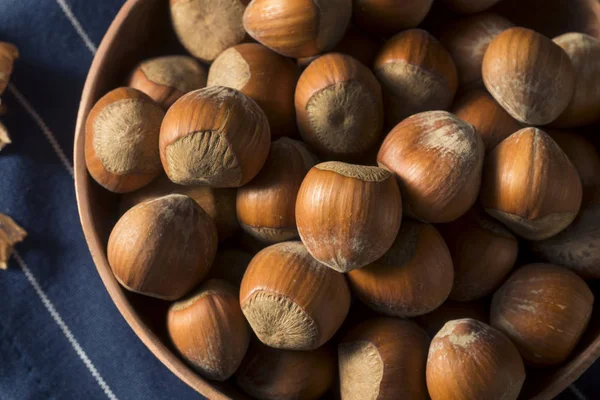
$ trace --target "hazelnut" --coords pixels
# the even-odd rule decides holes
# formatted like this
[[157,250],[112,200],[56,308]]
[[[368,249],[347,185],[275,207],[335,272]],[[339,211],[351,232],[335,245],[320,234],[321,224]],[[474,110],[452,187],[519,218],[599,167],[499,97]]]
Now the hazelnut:
[[415,321],[426,330],[430,337],[434,337],[442,328],[448,322],[454,320],[468,318],[476,320],[485,323],[489,323],[489,313],[486,306],[487,304],[480,301],[464,302],[459,302],[448,300],[439,307],[429,313],[416,317]]
[[206,282],[193,294],[173,304],[169,309],[167,317],[167,328],[169,336],[177,350],[189,364],[202,375],[210,379],[221,381],[228,379],[237,370],[243,359],[249,344],[251,332],[239,306],[236,289],[227,282],[215,279],[211,279]]
[[136,190],[148,184],[160,174],[161,170],[158,142],[161,123],[165,114],[163,110],[147,96],[138,90],[130,88],[117,88],[102,97],[93,107],[87,117],[85,128],[85,159],[88,170],[93,179],[107,190],[118,193],[124,193]]
[[600,120],[600,65],[597,61],[600,57],[600,41],[594,37],[581,33],[567,33],[553,39],[553,41],[565,51],[574,67],[575,75],[575,85],[574,94],[568,106],[552,125],[563,127],[577,127],[589,125]]
[[13,44],[8,42],[4,42],[0,41],[0,74],[1,72],[0,81],[0,95],[4,92],[9,82],[11,75],[13,71],[13,65],[15,61],[20,56],[18,48]]
[[232,248],[232,249],[219,250],[216,256],[208,276],[210,278],[221,279],[231,284],[237,288],[239,288],[244,274],[252,258],[251,254],[244,251]]
[[243,18],[244,27],[250,36],[261,43],[282,55],[295,58],[313,56],[329,50],[335,46],[343,36],[351,17],[352,11],[352,0],[252,0],[245,11]]
[[444,111],[432,111],[418,114],[408,118],[396,126],[386,137],[378,153],[377,161],[380,166],[393,172],[398,177],[404,198],[405,213],[427,222],[449,222],[459,217],[468,211],[476,201],[479,192],[484,154],[484,146],[481,138],[476,133],[472,126],[462,121],[452,114]]
[[311,63],[300,76],[295,95],[295,103],[298,125],[302,139],[320,154],[331,158],[344,159],[354,159],[375,146],[381,134],[384,116],[382,100],[381,87],[372,72],[360,62],[349,56],[335,53],[321,56]]
[[576,170],[560,147],[544,132],[536,128],[524,128],[505,139],[486,157],[481,195],[481,202],[486,212],[504,224],[516,234],[530,240],[542,240],[557,234],[568,226],[576,216],[580,207],[582,196],[582,185]]
[[245,37],[245,33],[242,20],[247,0],[170,0],[170,14],[173,27],[182,45],[195,57],[205,62],[213,61],[222,51],[243,41]]
[[361,400],[370,399],[374,400],[417,399],[428,400],[425,376],[429,339],[425,331],[412,321],[402,320],[394,318],[375,318],[364,322],[353,329],[338,345],[338,359],[341,395],[341,400]]
[[482,66],[483,81],[488,91],[509,114],[519,121],[531,125],[543,125],[552,122],[566,109],[573,95],[575,84],[575,73],[568,56],[561,48],[546,37],[534,31],[525,28],[515,27],[506,30],[493,39],[485,53]]
[[271,131],[273,137],[286,136],[293,136],[296,130],[296,123],[294,103],[294,94],[299,75],[298,67],[290,60],[257,43],[246,43],[229,48],[219,55],[209,69],[208,86],[226,86],[240,91],[255,101],[263,110],[269,122]]
[[[367,35],[364,31],[349,26],[344,36],[340,41],[330,52],[335,53],[341,53],[352,57],[359,61],[369,68],[372,66],[376,56],[382,44],[380,40]],[[305,68],[320,55],[315,56],[297,58],[297,63],[300,68]]]
[[382,168],[349,164],[338,162],[325,162],[317,165],[310,170],[301,185],[296,204],[296,220],[300,236],[309,253],[320,262],[339,272],[347,272],[364,266],[380,258],[392,245],[400,227],[402,212],[402,205],[400,191],[392,173]]
[[180,194],[185,195],[193,199],[213,220],[217,229],[219,241],[221,242],[232,237],[239,230],[239,224],[235,212],[236,189],[226,188],[220,189],[216,189],[205,186],[184,186],[176,184],[169,180],[167,176],[163,175],[150,184],[136,191],[125,194],[121,196],[119,207],[121,215],[134,206],[143,202],[170,194]]
[[382,86],[383,90],[387,122],[391,126],[412,115],[424,111],[448,109],[452,103],[457,87],[457,74],[455,65],[450,55],[435,38],[425,31],[420,29],[410,29],[394,36],[386,42],[376,58],[374,65],[374,71]]
[[536,255],[545,260],[568,268],[586,279],[600,279],[600,187],[596,186],[585,189],[581,209],[573,223],[562,232],[548,239],[531,243],[531,248]]
[[497,103],[495,99],[484,90],[476,89],[467,93],[458,100],[453,107],[452,111],[457,117],[474,126],[476,132],[482,139],[485,146],[486,153],[489,153],[496,145],[509,136],[523,127],[505,110]]
[[569,356],[585,330],[590,319],[594,300],[594,296],[584,281],[574,273],[564,268],[548,264],[530,264],[515,271],[508,280],[495,294],[492,302],[490,319],[492,325],[505,333],[514,342],[526,362],[532,366],[548,366],[560,364]]
[[456,65],[459,84],[465,86],[480,83],[482,78],[481,71],[484,54],[491,41],[499,34],[505,30],[514,26],[509,20],[497,14],[488,12],[461,18],[452,21],[444,26],[440,34],[440,41],[449,52]]
[[217,245],[217,233],[213,222],[209,215],[189,197],[181,195],[169,195],[139,204],[128,211],[121,217],[113,229],[108,242],[107,257],[116,279],[128,290],[149,296],[167,300],[175,300],[186,294],[202,280],[208,272],[215,256]]
[[128,85],[145,93],[164,109],[168,109],[176,100],[186,93],[206,86],[207,78],[207,73],[205,68],[197,62],[194,58],[186,56],[165,56],[149,59],[144,61],[137,66],[130,77]]
[[454,267],[454,284],[449,297],[453,300],[460,301],[472,301],[489,295],[501,285],[513,268],[518,254],[518,241],[506,228],[477,210],[473,210],[457,220],[447,224],[442,224],[438,226],[451,254]]
[[237,90],[218,86],[193,91],[183,96],[168,110],[161,127],[159,144],[161,160],[166,173],[173,182],[185,185],[209,185],[215,187],[238,187],[247,183],[258,174],[267,157],[270,144],[270,132],[267,118],[256,102]]
[[447,322],[433,339],[430,346],[426,370],[427,387],[432,400],[467,399],[471,400],[490,399],[517,400],[519,394],[525,379],[525,371],[522,359],[514,344],[501,332],[479,321],[471,319],[460,319]]
[[268,243],[274,243],[290,240],[298,237],[295,214],[296,198],[301,184],[308,171],[318,162],[302,142],[286,138],[282,138],[272,143],[270,152],[264,167],[257,177],[245,186],[238,189],[236,203],[238,220],[245,231],[261,241]]
[[331,338],[341,325],[349,311],[350,303],[350,293],[343,275],[314,260],[301,242],[284,242],[265,248],[253,258],[243,278],[240,291],[240,302],[243,312],[258,338],[266,345],[276,348],[294,350],[312,350],[322,345]]
[[335,355],[330,346],[326,345],[312,351],[295,351],[275,349],[266,346],[257,341],[253,341],[243,362],[235,376],[237,385],[246,393],[254,398],[262,400],[318,400],[332,387],[335,377]]
[[442,0],[442,3],[446,5],[449,9],[455,12],[463,14],[468,14],[480,12],[486,10],[494,5],[501,0]]
[[353,0],[353,20],[356,25],[362,29],[375,34],[384,35],[392,35],[409,28],[414,28],[423,21],[431,8],[434,0],[406,0],[402,1],[392,0]]
[[451,256],[442,237],[432,225],[404,220],[394,243],[385,255],[370,265],[351,271],[347,276],[353,293],[364,303],[378,313],[400,317],[411,317],[431,312],[442,304],[450,293],[454,276]]
[[594,145],[583,136],[574,132],[569,131],[549,130],[547,132],[550,136],[559,146],[567,156],[577,171],[584,187],[589,186],[600,185],[600,156]]

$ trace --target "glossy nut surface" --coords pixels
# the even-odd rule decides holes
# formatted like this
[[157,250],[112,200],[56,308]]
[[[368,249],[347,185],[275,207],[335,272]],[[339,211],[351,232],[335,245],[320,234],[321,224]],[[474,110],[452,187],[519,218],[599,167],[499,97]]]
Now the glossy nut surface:
[[269,123],[273,137],[292,136],[296,133],[296,121],[294,103],[294,94],[299,75],[298,67],[291,61],[258,43],[245,43],[230,48],[221,53],[210,67],[208,78],[208,86],[226,86],[240,91],[255,101],[264,111]]
[[347,272],[368,264],[378,259],[392,246],[399,229],[402,215],[401,195],[394,177],[390,172],[381,168],[349,164],[338,162],[325,162],[317,165],[310,170],[301,185],[296,204],[296,218],[299,234],[308,251],[320,262],[339,272]]
[[142,92],[131,88],[117,88],[103,96],[92,108],[87,118],[85,128],[85,160],[88,171],[95,181],[109,191],[123,193],[134,191],[148,184],[161,173],[160,159],[157,148],[161,123],[165,114],[161,108]]
[[267,161],[258,176],[245,186],[238,189],[236,202],[237,216],[244,231],[261,241],[267,243],[275,243],[294,239],[298,237],[295,213],[296,199],[301,184],[308,171],[317,163],[317,159],[302,142],[286,138],[281,138],[272,143]]
[[252,38],[282,55],[295,58],[313,56],[331,49],[342,38],[350,20],[352,12],[352,0],[252,0],[245,11],[243,21],[245,29]]
[[116,279],[127,289],[134,292],[166,300],[175,300],[186,294],[206,276],[215,256],[217,245],[217,233],[213,222],[206,212],[189,197],[181,195],[169,195],[136,205],[122,216],[113,229],[108,242],[107,257]]
[[544,132],[536,128],[525,128],[508,137],[493,150],[486,159],[481,195],[481,202],[486,212],[504,224],[519,236],[531,240],[541,240],[551,237],[566,228],[575,218],[579,210],[582,198],[582,186],[577,171],[559,146]]
[[469,400],[492,399],[517,400],[525,378],[525,371],[522,359],[515,345],[501,332],[494,328],[483,323],[472,319],[461,319],[447,322],[432,340],[428,357],[426,374],[428,390],[432,400]]
[[232,376],[241,363],[250,342],[251,331],[241,311],[236,290],[233,286],[224,281],[211,279],[201,285],[199,289],[189,296],[173,304],[169,309],[167,316],[167,329],[171,340],[177,350],[201,375],[214,380],[223,381]]
[[373,69],[383,88],[387,125],[393,126],[409,116],[425,111],[449,109],[457,89],[457,73],[455,65],[450,55],[432,35],[422,29],[410,29],[397,34],[387,41],[380,51],[375,61]]
[[362,268],[351,271],[347,275],[353,293],[364,303],[376,312],[387,315],[401,317],[411,317],[431,312],[442,304],[451,292],[454,276],[452,261],[449,251],[441,235],[432,225],[419,223],[408,220],[404,220],[392,247],[378,260]]
[[567,107],[573,95],[575,86],[575,72],[567,54],[557,45],[546,37],[534,31],[524,28],[517,27],[508,29],[494,38],[488,47],[484,56],[482,68],[483,81],[488,91],[509,114],[519,121],[529,125],[543,125],[554,121]]
[[374,34],[387,35],[392,35],[406,29],[415,27],[421,23],[431,8],[434,0],[407,0],[403,1],[391,0],[353,0],[353,22],[362,29]]
[[243,312],[258,338],[265,344],[275,348],[293,350],[310,350],[318,348],[331,338],[341,325],[347,315],[350,305],[350,293],[344,276],[313,259],[301,242],[284,242],[265,248],[253,258],[243,278],[240,291],[240,302]]
[[381,134],[384,119],[381,86],[371,71],[360,62],[349,56],[336,53],[323,55],[312,62],[301,75],[295,93],[295,103],[298,125],[302,139],[319,154],[331,159],[356,159],[375,146]]
[[188,93],[179,99],[168,111],[161,127],[159,146],[161,159],[165,172],[173,182],[185,185],[208,185],[214,187],[238,187],[244,185],[257,175],[266,160],[270,145],[270,131],[267,118],[256,102],[237,90],[219,86],[213,86]]
[[394,318],[374,318],[366,321],[353,328],[340,342],[338,346],[338,361],[340,378],[341,400],[388,400],[404,398],[418,400],[424,400],[428,399],[425,377],[426,362],[429,345],[429,339],[425,331],[412,321],[402,320]]
[[492,325],[501,330],[514,342],[528,364],[534,366],[547,366],[559,364],[568,357],[585,330],[591,316],[594,297],[586,283],[574,273],[564,268],[548,264],[530,264],[515,271],[508,280],[495,294],[492,303],[490,319]]
[[408,118],[396,126],[385,139],[376,158],[379,165],[393,172],[398,178],[404,198],[405,212],[409,215],[427,222],[449,222],[459,217],[468,211],[476,201],[479,192],[484,154],[484,146],[482,140],[471,126],[450,113],[442,111],[433,111],[418,114]]
[[138,89],[146,94],[166,110],[179,98],[183,95],[193,90],[197,90],[206,86],[207,78],[207,71],[201,64],[192,57],[184,56],[164,56],[146,60],[140,63],[134,70],[129,80],[128,86]]

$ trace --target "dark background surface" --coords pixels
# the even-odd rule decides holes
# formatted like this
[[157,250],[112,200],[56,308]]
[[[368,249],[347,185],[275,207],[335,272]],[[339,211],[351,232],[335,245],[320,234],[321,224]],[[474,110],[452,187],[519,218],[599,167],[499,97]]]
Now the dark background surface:
[[[83,84],[95,50],[124,0],[0,0],[0,40],[13,42],[20,48],[21,56],[15,67],[11,86],[2,98],[10,112],[2,118],[14,141],[0,153],[0,211],[11,216],[28,231],[29,237],[19,245],[7,271],[0,272],[0,400],[45,399],[196,399],[201,397],[168,371],[142,344],[120,315],[105,290],[92,262],[79,224],[72,178],[72,151],[76,114]],[[599,367],[597,363],[572,387],[561,395],[560,399],[600,399]]]

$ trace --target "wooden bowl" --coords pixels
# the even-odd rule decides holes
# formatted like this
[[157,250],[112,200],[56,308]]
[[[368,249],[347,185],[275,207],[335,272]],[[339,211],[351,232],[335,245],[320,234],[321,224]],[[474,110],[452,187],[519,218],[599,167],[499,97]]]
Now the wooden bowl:
[[[74,147],[75,181],[79,212],[84,233],[95,264],[107,290],[120,312],[145,345],[176,375],[194,389],[210,399],[248,399],[230,382],[220,383],[208,381],[199,376],[178,357],[169,341],[165,327],[165,317],[168,303],[133,294],[123,289],[114,278],[106,258],[106,246],[109,234],[117,218],[117,196],[104,190],[93,181],[87,172],[84,159],[84,122],[93,104],[108,91],[123,84],[136,63],[148,57],[164,54],[183,53],[170,27],[168,0],[127,0],[107,32],[92,63],[84,89],[78,115]],[[561,33],[574,30],[588,33],[600,38],[600,4],[595,0],[571,0],[567,7],[564,0],[506,0],[497,6],[497,10],[522,25],[534,28],[552,37]],[[521,397],[525,399],[551,399],[579,377],[600,355],[600,307],[596,307],[589,328],[574,354],[567,362],[558,368],[530,371]],[[592,283],[595,295],[600,299],[600,285]]]

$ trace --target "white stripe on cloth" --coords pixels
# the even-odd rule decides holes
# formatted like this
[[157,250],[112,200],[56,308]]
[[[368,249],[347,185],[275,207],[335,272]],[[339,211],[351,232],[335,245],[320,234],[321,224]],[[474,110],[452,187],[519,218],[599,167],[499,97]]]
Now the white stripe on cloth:
[[[13,255],[43,304],[79,357],[105,394],[109,400],[118,400],[118,399],[96,368],[73,334],[39,284],[32,272],[15,249]],[[24,96],[13,84],[9,84],[8,89],[12,93],[23,108],[27,111],[37,124],[50,143],[53,149],[70,175],[74,178],[74,171],[72,165],[57,141],[54,135],[38,113]],[[78,20],[74,16],[67,3],[63,0],[56,0],[73,26],[84,42],[87,48],[94,54],[96,51],[96,47],[86,34]]]
[[104,380],[75,337],[43,290],[32,272],[16,250],[13,250],[13,256],[23,271],[26,277],[30,283],[45,307],[73,348],[106,395],[111,400],[118,400],[118,399]]
[[21,92],[16,87],[13,83],[9,83],[8,89],[24,109],[27,111],[37,124],[50,143],[54,151],[57,155],[64,166],[73,178],[74,174],[72,165],[57,141],[54,135],[41,117]]
[[569,386],[569,390],[576,396],[578,400],[587,400],[587,397],[574,385],[576,384],[572,384]]
[[95,45],[91,40],[77,19],[72,12],[69,6],[66,2],[66,0],[56,0],[58,4],[61,8],[64,13],[71,23],[76,31],[82,39],[88,49],[93,53],[95,53],[97,49]]

